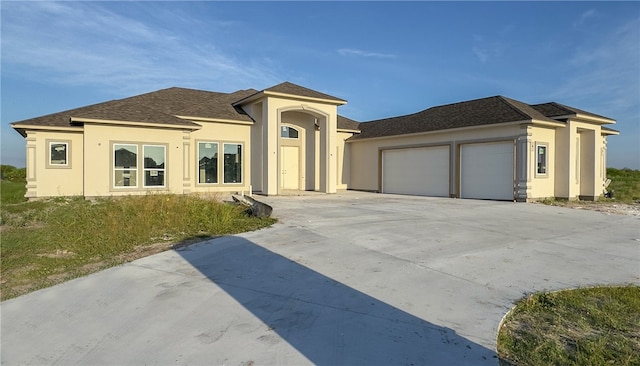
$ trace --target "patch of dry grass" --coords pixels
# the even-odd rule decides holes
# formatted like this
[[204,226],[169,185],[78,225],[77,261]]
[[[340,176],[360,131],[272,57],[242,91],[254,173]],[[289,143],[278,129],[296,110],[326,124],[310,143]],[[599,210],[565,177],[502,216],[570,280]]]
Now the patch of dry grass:
[[10,298],[92,272],[184,244],[217,236],[255,230],[272,225],[276,220],[271,218],[261,219],[247,216],[243,208],[216,200],[190,195],[147,195],[125,197],[114,199],[102,199],[92,202],[80,198],[64,199],[66,198],[3,205],[1,214],[2,234],[0,264],[2,299]]
[[530,365],[640,365],[640,286],[625,286],[623,287],[602,287],[533,294],[520,301],[506,318],[498,333],[498,353],[503,364]]

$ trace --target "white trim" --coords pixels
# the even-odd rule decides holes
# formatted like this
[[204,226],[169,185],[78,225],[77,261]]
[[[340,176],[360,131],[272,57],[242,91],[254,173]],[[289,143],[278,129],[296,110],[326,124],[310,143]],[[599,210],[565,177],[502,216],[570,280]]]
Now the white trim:
[[111,120],[99,119],[79,118],[71,117],[70,122],[83,123],[108,124],[111,125],[121,125],[143,127],[165,128],[169,129],[194,130],[198,130],[202,128],[202,126],[196,124],[196,126],[190,125],[168,124],[156,123],[150,122],[128,121]]
[[[142,144],[142,171],[141,169],[142,187],[145,188],[166,188],[167,184],[166,185],[168,176],[166,172],[167,170],[167,147],[166,145],[146,144]],[[144,166],[145,158],[146,158],[145,153],[145,147],[159,147],[163,148],[164,167],[162,168],[149,169]],[[146,185],[146,171],[163,171],[163,185]]]
[[[211,186],[220,184],[220,149],[221,143],[217,141],[203,140],[196,140],[196,168],[197,172],[196,177],[196,186]],[[200,165],[199,167],[201,157],[200,156],[200,144],[216,144],[216,167],[215,182],[201,182],[200,179]]]
[[[463,127],[430,131],[419,132],[406,134],[402,134],[390,135],[366,138],[348,139],[344,142],[352,143],[369,141],[393,138],[398,138],[418,136],[435,134],[442,133],[448,133],[461,131],[466,130],[478,129],[493,128],[505,126],[522,125],[528,125],[532,123],[529,119],[525,121],[517,121],[504,123],[488,124],[490,125],[471,126]],[[503,140],[505,138],[501,137],[499,139]]]
[[[536,177],[549,177],[549,144],[542,142],[535,142],[535,154],[534,171]],[[540,155],[540,149],[542,146],[544,149],[544,173],[540,173],[538,164]]]
[[207,122],[224,123],[232,124],[247,125],[252,125],[255,123],[252,121],[245,121],[228,119],[214,118],[203,117],[189,116],[176,115],[176,117],[181,119],[193,121]]
[[[139,178],[138,169],[139,159],[139,155],[138,150],[139,144],[131,143],[121,143],[114,142],[112,145],[111,152],[113,157],[112,164],[112,181],[111,183],[112,189],[120,190],[127,189],[137,189],[139,186],[138,182]],[[116,168],[116,155],[115,157],[116,150],[116,146],[135,146],[136,162],[136,168]],[[136,186],[128,185],[130,186],[118,186],[116,183],[116,171],[123,171],[123,179],[124,177],[124,171],[131,171],[135,170]],[[131,175],[131,173],[128,174]]]
[[[245,167],[244,160],[246,154],[244,152],[244,143],[238,142],[221,142],[222,148],[222,174],[221,185],[239,185],[243,184],[245,176],[244,171]],[[225,166],[224,162],[225,154],[225,148],[224,150],[225,145],[231,145],[240,146],[240,157],[239,161],[240,165],[240,181],[236,182],[225,182]]]
[[[66,141],[56,140],[47,140],[47,168],[66,168],[70,167],[70,147],[71,143],[67,139]],[[65,156],[64,163],[54,163],[51,158],[52,158],[52,144],[60,144],[65,146],[64,150]]]

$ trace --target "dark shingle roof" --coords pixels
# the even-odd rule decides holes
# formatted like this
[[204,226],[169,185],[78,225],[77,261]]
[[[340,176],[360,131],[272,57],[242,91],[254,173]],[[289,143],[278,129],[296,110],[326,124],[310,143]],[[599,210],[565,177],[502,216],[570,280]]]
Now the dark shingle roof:
[[70,117],[81,113],[99,109],[105,105],[106,105],[110,102],[101,103],[87,106],[69,110],[55,113],[43,116],[15,122],[12,124],[21,124],[39,126],[44,126],[71,127]]
[[170,114],[165,113],[141,103],[134,103],[130,100],[116,100],[101,104],[98,108],[89,108],[81,109],[68,117],[73,118],[75,122],[82,122],[83,119],[94,119],[116,121],[138,122],[159,124],[180,125],[184,126],[197,127],[198,125],[190,121],[178,118]]
[[575,116],[576,114],[580,114],[593,117],[602,119],[611,120],[610,118],[599,115],[589,112],[573,107],[571,107],[554,102],[539,104],[530,106],[537,110],[546,116],[552,118],[556,117],[569,116]]
[[192,122],[174,116],[182,116],[236,120],[249,122],[253,120],[241,109],[233,106],[233,102],[255,93],[253,89],[237,91],[233,93],[221,93],[173,87],[126,98],[87,106],[43,116],[16,122],[14,124],[42,126],[70,127],[70,118],[81,122],[82,118],[163,124],[195,127],[200,126]]
[[342,99],[307,88],[288,82],[284,82],[282,83],[264,90],[266,92],[273,92],[291,95],[295,95],[300,96],[313,98],[331,100],[346,103],[346,101]]
[[343,116],[339,115],[337,117],[337,127],[338,129],[349,130],[359,130],[360,123],[358,122]]
[[379,137],[435,131],[456,128],[477,126],[529,120],[533,119],[557,123],[558,122],[546,117],[525,103],[501,96],[496,96],[434,107],[416,113],[403,116],[388,118],[359,124],[361,134],[353,137],[352,139]]

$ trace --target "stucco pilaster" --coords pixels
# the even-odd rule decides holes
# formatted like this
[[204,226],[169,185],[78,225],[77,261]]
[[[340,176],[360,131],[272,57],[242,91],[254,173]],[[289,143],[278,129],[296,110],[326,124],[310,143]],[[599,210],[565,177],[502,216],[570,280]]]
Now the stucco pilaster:
[[279,110],[274,106],[270,106],[271,102],[268,97],[263,104],[263,140],[264,144],[263,151],[263,193],[269,195],[278,195],[278,190],[279,165],[278,162],[278,130]]
[[191,177],[191,163],[190,158],[192,154],[191,149],[191,133],[188,131],[183,131],[183,142],[182,147],[183,159],[183,178],[182,189],[183,193],[190,193],[192,184]]
[[327,158],[325,163],[326,169],[325,174],[321,174],[321,177],[324,177],[325,187],[321,191],[328,193],[336,193],[337,177],[337,145],[336,141],[337,137],[337,108],[335,108],[336,112],[330,114],[326,119],[326,126],[325,131],[326,133],[323,139],[321,134],[321,140],[327,147],[327,154],[320,156],[326,156]]
[[27,132],[26,145],[26,178],[27,182],[26,186],[27,190],[25,196],[26,198],[33,197],[37,197],[37,173],[36,175],[37,169],[37,151],[36,147],[37,133],[29,131]]
[[516,141],[516,146],[515,179],[516,183],[515,190],[515,197],[517,201],[526,201],[529,196],[529,193],[531,189],[531,173],[529,168],[533,165],[531,161],[534,147],[531,139],[532,134],[527,126],[523,126],[524,134],[518,137]]

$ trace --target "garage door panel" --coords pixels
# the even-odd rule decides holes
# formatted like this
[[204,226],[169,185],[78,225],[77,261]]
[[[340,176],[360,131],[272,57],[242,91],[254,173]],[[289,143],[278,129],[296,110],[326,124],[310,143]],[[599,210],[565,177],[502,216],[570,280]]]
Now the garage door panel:
[[487,143],[467,144],[461,145],[460,158],[460,197],[465,198],[505,200],[513,200],[513,174],[514,150],[512,142],[498,142],[494,143]]
[[387,150],[383,152],[383,176],[382,189],[383,193],[389,193],[415,195],[438,196],[449,197],[449,168],[450,162],[448,146],[439,146],[437,147],[429,147]]

